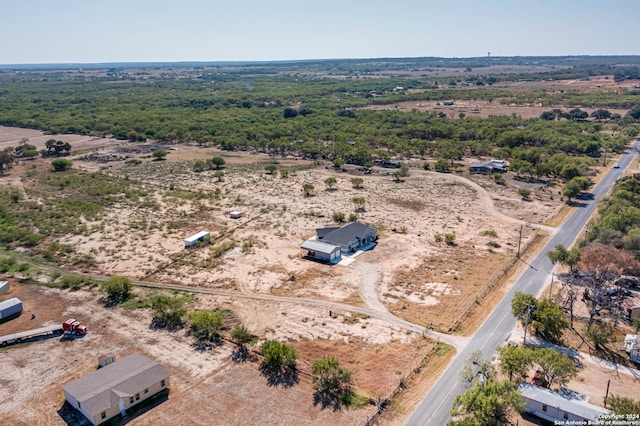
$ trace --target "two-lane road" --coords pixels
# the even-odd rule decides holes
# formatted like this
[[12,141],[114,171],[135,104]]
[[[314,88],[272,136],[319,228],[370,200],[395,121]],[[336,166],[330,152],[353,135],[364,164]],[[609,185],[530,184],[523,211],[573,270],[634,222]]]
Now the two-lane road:
[[607,193],[615,181],[632,161],[640,147],[640,139],[634,143],[635,149],[629,149],[618,161],[620,168],[613,168],[592,191],[593,199],[582,201],[584,205],[577,209],[534,259],[520,277],[510,291],[497,306],[471,339],[466,347],[458,352],[446,371],[420,404],[407,422],[409,426],[444,426],[450,419],[450,411],[455,396],[465,390],[465,385],[459,380],[459,376],[470,353],[480,350],[485,359],[489,359],[495,354],[496,348],[507,340],[516,323],[511,311],[510,304],[514,294],[518,291],[537,295],[547,281],[553,267],[546,254],[558,244],[568,247],[575,241],[596,209],[596,200]]

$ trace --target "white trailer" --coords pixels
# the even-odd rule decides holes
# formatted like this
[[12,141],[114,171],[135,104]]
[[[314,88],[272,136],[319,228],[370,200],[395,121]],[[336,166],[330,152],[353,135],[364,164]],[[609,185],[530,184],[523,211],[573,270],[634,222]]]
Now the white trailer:
[[7,293],[9,289],[9,285],[8,281],[0,281],[0,295],[3,295]]
[[23,308],[22,303],[19,299],[15,298],[11,298],[0,303],[0,320],[16,315],[22,312]]
[[197,245],[199,243],[204,241],[205,239],[210,238],[210,232],[206,231],[201,231],[191,236],[184,240],[185,244],[185,248],[193,247]]

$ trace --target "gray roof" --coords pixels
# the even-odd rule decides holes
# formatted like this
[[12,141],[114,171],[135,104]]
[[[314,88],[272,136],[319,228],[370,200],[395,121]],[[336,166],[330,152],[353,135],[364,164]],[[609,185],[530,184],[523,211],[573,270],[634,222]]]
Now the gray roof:
[[111,406],[117,406],[119,399],[129,397],[169,377],[167,370],[160,364],[138,353],[134,353],[85,376],[64,386],[63,389],[81,403],[82,407],[94,415],[101,413]]
[[571,390],[565,388],[561,388],[560,392],[555,392],[549,389],[523,382],[519,386],[519,391],[524,398],[535,401],[554,407],[558,407],[563,410],[585,419],[595,420],[601,415],[611,412],[604,408],[589,403],[586,396]]
[[476,164],[469,166],[472,168],[484,168],[501,170],[505,170],[507,169],[507,165],[505,161],[492,159],[493,160],[488,161],[484,163]]
[[330,254],[335,251],[340,249],[340,247],[333,244],[328,243],[316,240],[308,240],[302,244],[301,248],[307,250],[323,253]]
[[322,237],[322,241],[339,245],[348,245],[348,244],[363,238],[372,233],[377,235],[377,230],[374,228],[358,222],[352,222],[343,226],[328,233]]
[[22,303],[20,299],[16,298],[11,298],[1,302],[0,303],[0,311],[4,310],[4,309],[12,307],[18,305],[22,305]]
[[340,229],[340,227],[330,227],[328,228],[320,228],[316,229],[316,234],[317,238],[321,239],[325,237],[324,236],[336,230]]

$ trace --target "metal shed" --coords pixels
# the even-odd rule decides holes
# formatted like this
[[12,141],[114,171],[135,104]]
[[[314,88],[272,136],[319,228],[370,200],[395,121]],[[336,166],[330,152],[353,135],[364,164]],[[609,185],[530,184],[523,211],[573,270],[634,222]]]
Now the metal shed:
[[210,237],[210,232],[206,231],[201,231],[191,236],[184,240],[186,248],[193,247],[197,245],[199,243],[204,241],[205,239]]
[[9,285],[8,281],[0,281],[0,295],[3,295],[7,293],[9,289]]
[[0,303],[0,320],[16,315],[22,312],[23,308],[22,303],[19,299],[15,298],[11,298]]

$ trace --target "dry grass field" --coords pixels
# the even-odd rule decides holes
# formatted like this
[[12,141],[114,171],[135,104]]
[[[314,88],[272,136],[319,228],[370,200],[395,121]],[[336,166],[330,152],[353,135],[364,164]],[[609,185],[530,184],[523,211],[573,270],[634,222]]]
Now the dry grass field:
[[[335,411],[313,404],[313,386],[307,374],[313,360],[330,353],[353,372],[356,392],[374,399],[387,393],[407,372],[407,366],[427,355],[432,341],[375,317],[337,308],[329,318],[328,310],[338,302],[385,314],[390,312],[411,322],[446,330],[462,307],[474,301],[481,288],[515,252],[523,225],[522,246],[534,240],[539,228],[552,219],[562,207],[561,201],[539,196],[523,202],[514,185],[499,186],[489,177],[433,173],[412,166],[409,176],[396,183],[381,167],[368,176],[354,169],[335,170],[327,164],[248,153],[234,153],[182,144],[174,146],[164,161],[155,161],[150,154],[159,145],[61,135],[51,136],[71,142],[73,167],[128,181],[131,194],[107,206],[100,218],[82,219],[83,231],[57,239],[92,261],[78,266],[60,262],[62,267],[104,276],[123,275],[143,282],[176,284],[219,294],[198,294],[187,309],[223,307],[231,310],[235,321],[245,324],[258,339],[277,339],[294,345],[299,352],[300,381],[292,387],[270,387],[259,371],[259,360],[238,364],[231,361],[232,343],[207,351],[197,351],[187,333],[150,329],[151,312],[147,309],[104,308],[97,289],[72,291],[24,285],[12,279],[12,295],[22,298],[26,312],[36,312],[33,322],[27,314],[0,326],[0,335],[75,316],[89,326],[90,333],[82,339],[62,342],[55,338],[0,350],[0,424],[64,424],[62,385],[95,369],[98,355],[110,351],[120,357],[135,351],[144,352],[167,367],[172,375],[170,399],[135,419],[130,424],[360,424],[373,407]],[[349,265],[325,265],[303,260],[300,245],[320,227],[334,226],[333,213],[357,214],[358,220],[379,228],[379,239],[375,248],[358,256]],[[0,188],[19,188],[25,199],[43,203],[54,193],[41,180],[51,174],[49,160],[38,159],[17,165],[0,178]],[[30,130],[0,128],[0,147],[16,145],[22,137],[40,148],[49,137]],[[218,156],[225,158],[224,176],[220,179],[211,171],[193,172],[193,161]],[[212,243],[186,251],[182,240],[201,230],[211,231]],[[273,163],[290,171],[287,178],[265,172],[265,165]],[[455,233],[455,245],[435,241],[436,233]],[[353,197],[365,197],[365,210],[356,213]],[[311,196],[303,195],[303,183],[315,186]],[[354,188],[350,180],[355,177],[363,178],[362,188]],[[332,176],[338,183],[330,190],[323,181]],[[421,390],[437,370],[433,369],[422,379]],[[230,219],[230,210],[242,211],[241,219]],[[495,241],[481,234],[485,230],[495,230]],[[135,289],[139,297],[158,290]],[[417,392],[403,410],[418,400]]]

